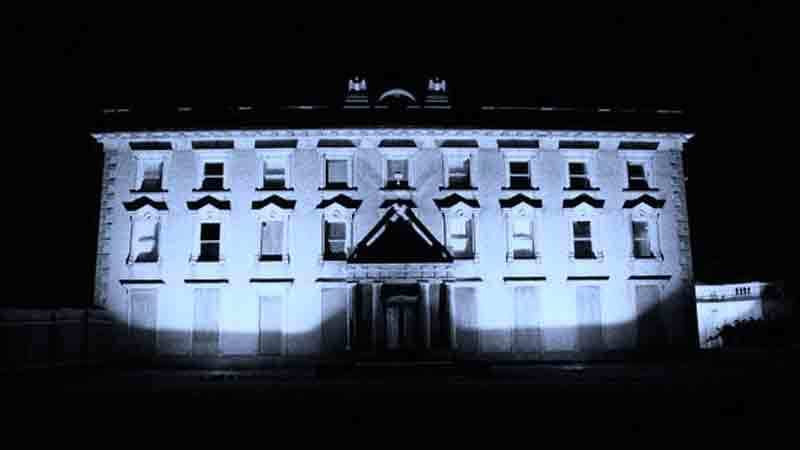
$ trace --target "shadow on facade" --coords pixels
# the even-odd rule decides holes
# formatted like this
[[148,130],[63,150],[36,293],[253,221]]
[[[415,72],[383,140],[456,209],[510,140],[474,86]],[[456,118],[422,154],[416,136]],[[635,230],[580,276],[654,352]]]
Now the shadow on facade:
[[[697,326],[694,304],[677,296],[663,299],[657,306],[640,312],[637,321],[602,325],[598,323],[583,324],[572,327],[513,327],[498,329],[462,326],[464,317],[456,317],[455,327],[448,315],[444,298],[433,309],[440,314],[431,315],[429,347],[419,322],[409,327],[413,332],[402,341],[389,344],[385,314],[376,326],[377,338],[373,341],[369,299],[356,296],[349,331],[346,310],[333,314],[317,326],[303,332],[285,333],[274,330],[248,333],[219,331],[165,330],[156,331],[112,319],[104,333],[87,332],[87,349],[95,349],[84,356],[87,361],[125,367],[221,368],[237,369],[303,366],[325,366],[348,365],[361,362],[454,362],[468,364],[597,361],[664,361],[690,358],[698,348]],[[685,326],[665,319],[683,314]],[[455,328],[455,343],[451,342],[451,328]]]

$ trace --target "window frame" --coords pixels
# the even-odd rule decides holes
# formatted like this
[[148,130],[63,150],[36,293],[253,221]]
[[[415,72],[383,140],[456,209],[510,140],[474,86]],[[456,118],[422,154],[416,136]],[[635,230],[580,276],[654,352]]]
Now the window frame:
[[[536,167],[538,162],[539,153],[539,149],[520,149],[498,148],[498,151],[502,153],[503,157],[505,181],[502,189],[512,191],[534,191],[539,190],[534,175],[538,172]],[[511,164],[517,162],[524,162],[528,164],[528,180],[529,182],[527,187],[513,187],[511,183]]]
[[[502,208],[504,219],[506,242],[506,263],[541,263],[542,259],[538,237],[542,235],[541,228],[542,224],[540,208],[535,207],[525,202],[521,202],[510,208]],[[530,226],[532,253],[531,257],[516,257],[514,254],[514,231],[513,229],[515,220],[525,220],[529,222]]]
[[[625,219],[628,226],[628,239],[627,250],[629,259],[638,263],[659,262],[663,261],[664,257],[662,241],[661,218],[661,214],[660,209],[650,207],[645,203],[641,203],[632,209],[625,210]],[[637,257],[635,254],[633,222],[646,222],[648,227],[648,238],[652,257]]]
[[[144,194],[165,193],[168,185],[168,177],[173,150],[131,150],[136,165],[135,172],[135,176],[130,191],[131,193]],[[158,190],[144,190],[143,185],[145,178],[146,163],[161,163],[161,174],[159,186]]]
[[[573,208],[565,209],[564,213],[568,220],[566,224],[567,232],[570,242],[568,257],[571,263],[602,263],[605,259],[605,251],[607,239],[606,223],[601,209],[597,209],[584,202],[578,205]],[[576,258],[574,245],[575,241],[574,230],[574,222],[585,221],[590,222],[591,243],[594,258]]]
[[[258,265],[287,264],[290,262],[291,236],[291,218],[294,210],[290,208],[284,209],[274,203],[270,203],[260,209],[253,211],[256,226],[254,232],[257,251],[254,252],[254,260]],[[282,222],[282,247],[279,259],[264,259],[262,244],[262,224],[268,222]]]
[[[344,191],[357,190],[355,183],[355,175],[356,153],[357,147],[335,147],[329,148],[325,147],[321,148],[317,147],[320,164],[320,182],[319,190],[332,191]],[[347,171],[346,184],[344,187],[331,185],[328,179],[328,175],[327,171],[328,165],[328,161],[336,161],[343,160]]]
[[[332,203],[325,208],[320,210],[320,263],[338,263],[345,262],[352,253],[354,247],[353,243],[354,229],[354,216],[357,208],[347,208],[337,203]],[[326,223],[343,223],[345,228],[345,245],[344,258],[330,258],[327,252],[327,244]]]
[[[256,191],[287,191],[294,190],[293,164],[294,160],[292,148],[271,148],[267,149],[256,149],[255,151],[258,162],[258,186],[256,186]],[[267,176],[265,172],[265,167],[271,161],[280,161],[284,167],[284,188],[271,187],[267,187],[265,183]]]
[[[129,219],[128,252],[125,262],[127,266],[145,267],[148,266],[160,266],[163,260],[162,247],[163,237],[165,232],[166,218],[167,216],[166,211],[158,211],[148,205],[138,211],[133,212],[129,212]],[[144,222],[153,222],[158,236],[155,244],[157,257],[155,261],[136,261],[136,255],[134,255],[134,241],[137,224]]]
[[[230,158],[234,149],[194,149],[196,169],[195,174],[194,192],[225,192],[230,191]],[[222,184],[222,189],[204,189],[203,184],[206,178],[205,173],[206,164],[213,164],[216,163],[221,163],[223,167]]]
[[[196,210],[191,212],[193,219],[193,244],[189,259],[192,265],[215,266],[221,266],[226,263],[229,238],[229,232],[230,211],[217,209],[213,204],[209,203]],[[200,259],[201,245],[201,231],[203,223],[220,223],[219,258],[217,261],[205,261]]]
[[479,244],[478,240],[479,232],[479,216],[480,210],[462,202],[459,202],[449,207],[441,209],[443,220],[443,224],[444,246],[453,254],[450,241],[452,238],[451,229],[453,219],[460,219],[465,218],[471,220],[471,236],[469,236],[470,248],[470,253],[465,256],[457,256],[453,253],[454,261],[466,261],[479,262]]
[[[657,151],[653,150],[629,150],[619,150],[619,154],[621,155],[620,162],[622,166],[622,172],[624,175],[625,185],[623,191],[640,192],[654,192],[659,190],[656,186],[655,159],[657,155]],[[644,180],[647,184],[647,188],[635,188],[631,186],[631,181],[629,169],[629,165],[642,165],[644,172]]]
[[[471,147],[467,148],[449,147],[444,148],[440,148],[442,154],[443,180],[440,190],[452,190],[456,191],[461,190],[471,191],[478,190],[479,181],[477,178],[477,162],[478,148]],[[465,175],[467,179],[467,186],[455,186],[451,185],[450,162],[455,160],[467,161],[468,167]]]

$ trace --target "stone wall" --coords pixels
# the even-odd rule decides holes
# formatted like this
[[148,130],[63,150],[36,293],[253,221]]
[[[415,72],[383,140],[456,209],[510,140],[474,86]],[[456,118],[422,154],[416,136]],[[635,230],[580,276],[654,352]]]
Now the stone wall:
[[0,370],[11,370],[31,368],[40,368],[94,364],[105,362],[111,358],[113,349],[113,337],[111,316],[108,312],[90,309],[21,309],[3,308],[0,312]]

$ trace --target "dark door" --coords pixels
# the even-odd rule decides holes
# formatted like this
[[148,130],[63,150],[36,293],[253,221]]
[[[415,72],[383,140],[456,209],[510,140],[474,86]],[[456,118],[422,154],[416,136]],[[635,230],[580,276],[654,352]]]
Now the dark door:
[[411,301],[409,302],[387,302],[385,309],[386,331],[386,346],[387,350],[404,350],[408,351],[415,350],[418,345],[419,335],[417,315],[417,301]]
[[156,307],[157,301],[156,290],[152,289],[137,289],[132,292],[131,297],[131,305],[130,333],[134,352],[141,355],[151,355],[155,353],[156,347],[156,317],[157,319]]

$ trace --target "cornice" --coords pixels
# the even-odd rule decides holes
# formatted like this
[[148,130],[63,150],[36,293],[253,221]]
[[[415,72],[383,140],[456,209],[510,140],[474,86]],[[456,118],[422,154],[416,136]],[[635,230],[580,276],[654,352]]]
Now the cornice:
[[179,131],[126,131],[93,133],[92,136],[99,141],[161,139],[247,138],[330,138],[357,139],[361,137],[433,137],[441,139],[514,138],[612,138],[635,139],[678,139],[684,142],[692,137],[693,133],[637,131],[607,131],[540,129],[516,130],[490,129],[411,128],[353,128],[351,129],[255,129],[251,130],[235,129],[223,130],[225,129],[195,131],[191,130]]

